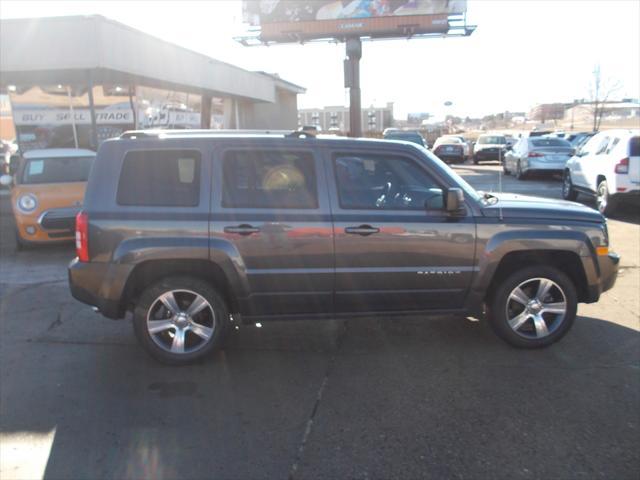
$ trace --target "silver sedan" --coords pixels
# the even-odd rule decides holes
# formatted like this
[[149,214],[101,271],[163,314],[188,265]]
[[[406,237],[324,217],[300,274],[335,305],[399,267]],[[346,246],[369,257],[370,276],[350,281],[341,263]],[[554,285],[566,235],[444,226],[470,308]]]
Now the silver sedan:
[[562,173],[566,163],[573,154],[574,150],[571,144],[567,141],[559,138],[549,137],[525,137],[520,139],[513,147],[508,149],[503,159],[503,170],[506,175],[513,174],[520,180],[522,180],[531,173]]

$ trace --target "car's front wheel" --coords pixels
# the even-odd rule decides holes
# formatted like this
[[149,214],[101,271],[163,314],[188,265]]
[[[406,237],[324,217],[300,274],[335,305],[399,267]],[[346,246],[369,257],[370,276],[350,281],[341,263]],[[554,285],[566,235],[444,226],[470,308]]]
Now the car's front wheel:
[[602,180],[597,186],[596,205],[599,212],[604,215],[608,216],[612,214],[615,210],[616,205],[614,200],[610,194],[606,180]]
[[577,199],[578,193],[574,188],[571,178],[570,172],[568,170],[564,172],[563,178],[563,182],[562,193],[563,199],[573,201]]
[[509,344],[522,348],[537,348],[547,346],[557,341],[566,334],[574,322],[577,310],[577,296],[575,287],[571,279],[558,269],[548,266],[535,266],[516,271],[501,282],[497,287],[488,303],[489,320],[495,332]]
[[503,158],[502,161],[503,174],[505,175],[509,175],[512,173],[508,170],[507,166],[507,162],[506,159]]
[[134,312],[134,330],[140,343],[151,356],[164,363],[175,365],[187,364],[203,357],[219,347],[228,327],[229,315],[224,299],[210,284],[198,278],[190,277],[167,277],[145,289],[138,300]]
[[525,180],[526,178],[526,172],[522,170],[522,168],[520,160],[517,161],[516,170],[516,178],[519,180]]

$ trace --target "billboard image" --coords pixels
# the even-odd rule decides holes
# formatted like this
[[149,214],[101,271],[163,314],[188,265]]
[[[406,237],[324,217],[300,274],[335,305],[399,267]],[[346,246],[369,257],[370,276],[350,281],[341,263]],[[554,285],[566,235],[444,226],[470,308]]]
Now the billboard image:
[[317,38],[359,36],[377,36],[381,37],[402,36],[421,33],[446,33],[449,27],[448,16],[452,14],[461,14],[466,12],[466,0],[244,0],[243,5],[244,21],[253,26],[261,27],[261,36],[262,41],[297,41]]

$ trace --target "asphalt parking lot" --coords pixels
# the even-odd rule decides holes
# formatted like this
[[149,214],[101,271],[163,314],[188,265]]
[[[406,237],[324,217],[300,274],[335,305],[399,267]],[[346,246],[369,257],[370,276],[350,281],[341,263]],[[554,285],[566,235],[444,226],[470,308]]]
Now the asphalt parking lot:
[[[70,297],[66,281],[66,265],[74,253],[70,246],[14,253],[8,197],[2,194],[0,204],[0,478],[167,478],[263,479],[392,478],[596,478],[637,479],[640,473],[640,214],[631,208],[609,221],[613,248],[623,255],[618,284],[596,304],[579,306],[579,317],[564,341],[538,352],[513,349],[495,337],[484,323],[455,317],[283,322],[243,327],[232,334],[225,349],[201,364],[175,369],[157,364],[136,345],[130,321],[107,321]],[[500,182],[498,165],[460,165],[455,167],[476,188],[560,198],[559,179],[518,180],[506,176]]]

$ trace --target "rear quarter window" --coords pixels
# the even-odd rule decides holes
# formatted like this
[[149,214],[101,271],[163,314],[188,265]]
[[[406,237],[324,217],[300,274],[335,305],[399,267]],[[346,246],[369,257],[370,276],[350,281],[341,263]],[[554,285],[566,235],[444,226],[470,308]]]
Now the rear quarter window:
[[119,182],[117,197],[117,203],[121,205],[134,206],[158,206],[181,207],[197,206],[200,198],[200,178],[201,156],[200,151],[190,150],[141,150],[128,152],[124,159]]
[[632,137],[629,142],[629,156],[640,156],[640,137],[636,136],[637,137]]

